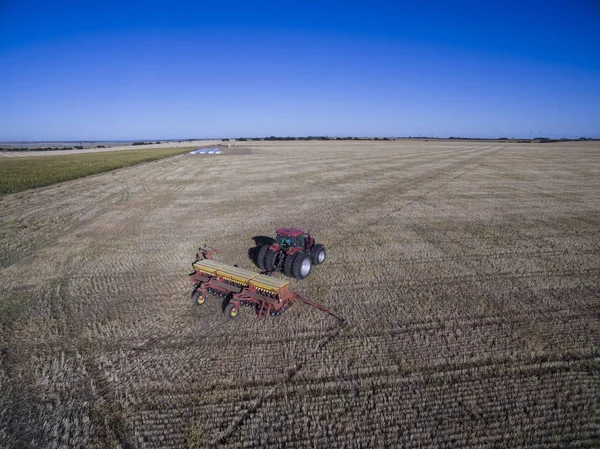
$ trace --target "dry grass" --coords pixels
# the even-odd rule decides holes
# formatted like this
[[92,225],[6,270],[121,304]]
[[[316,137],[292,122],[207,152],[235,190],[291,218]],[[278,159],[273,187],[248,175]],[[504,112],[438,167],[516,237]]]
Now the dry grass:
[[[600,231],[600,149],[596,143],[510,145],[468,142],[355,142],[283,143],[247,142],[254,154],[217,158],[181,156],[0,198],[0,283],[1,289],[0,446],[67,447],[109,447],[118,444],[141,447],[441,447],[542,447],[591,446],[600,440]],[[224,321],[216,297],[197,309],[190,304],[187,274],[197,246],[205,241],[220,248],[219,260],[252,268],[245,255],[252,238],[288,224],[308,228],[328,247],[328,261],[303,282],[293,281],[294,288],[332,307],[351,322],[342,331],[334,319],[299,303],[280,318],[260,320],[248,311],[232,322]]]

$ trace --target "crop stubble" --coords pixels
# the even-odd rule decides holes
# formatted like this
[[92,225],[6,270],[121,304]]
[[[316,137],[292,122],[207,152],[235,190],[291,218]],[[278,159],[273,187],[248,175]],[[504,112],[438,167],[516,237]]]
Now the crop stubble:
[[[524,145],[466,142],[371,142],[259,143],[250,144],[254,154],[226,157],[182,156],[1,198],[2,241],[1,270],[2,299],[0,441],[55,447],[74,445],[100,447],[116,442],[144,447],[267,446],[319,447],[398,446],[406,447],[589,446],[600,439],[600,288],[600,149],[596,143]],[[198,309],[191,305],[187,275],[197,245],[206,241],[222,250],[217,259],[252,269],[245,255],[253,236],[267,234],[283,224],[309,228],[328,248],[328,261],[293,288],[331,306],[351,323],[340,332],[334,319],[299,303],[278,319],[258,320],[248,308],[234,322],[225,322],[216,297]]]

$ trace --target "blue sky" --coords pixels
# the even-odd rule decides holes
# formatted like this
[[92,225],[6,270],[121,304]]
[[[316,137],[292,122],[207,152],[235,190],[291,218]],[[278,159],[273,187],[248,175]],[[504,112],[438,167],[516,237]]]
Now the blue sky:
[[85,140],[287,136],[320,135],[351,136],[600,137],[600,2],[595,0],[553,1],[342,1],[219,1],[169,2],[0,0],[0,140]]

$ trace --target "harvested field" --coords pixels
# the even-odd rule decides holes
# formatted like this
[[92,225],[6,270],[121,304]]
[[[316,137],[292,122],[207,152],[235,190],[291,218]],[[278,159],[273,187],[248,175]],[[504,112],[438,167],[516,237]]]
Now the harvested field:
[[[360,142],[246,142],[252,153],[221,157],[179,156],[0,198],[0,386],[0,446],[63,447],[246,447],[595,447],[600,440],[600,149],[599,143],[521,144],[469,142]],[[259,319],[247,309],[231,322],[224,321],[218,298],[210,297],[201,308],[191,305],[188,274],[197,247],[205,241],[221,250],[217,260],[255,270],[246,255],[254,235],[268,235],[281,226],[305,227],[328,248],[328,260],[303,281],[292,281],[293,289],[331,307],[350,321],[343,329],[334,318],[300,303],[278,318]]]

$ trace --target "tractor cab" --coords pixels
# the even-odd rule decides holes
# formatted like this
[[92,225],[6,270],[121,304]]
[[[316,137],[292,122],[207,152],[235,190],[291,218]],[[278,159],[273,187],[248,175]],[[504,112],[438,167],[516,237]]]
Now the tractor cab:
[[291,248],[300,248],[306,250],[310,248],[311,239],[308,233],[306,233],[302,230],[295,228],[281,228],[276,231],[276,243],[284,250]]
[[295,246],[295,238],[278,234],[276,236],[276,241],[282,248],[286,249],[290,247]]

